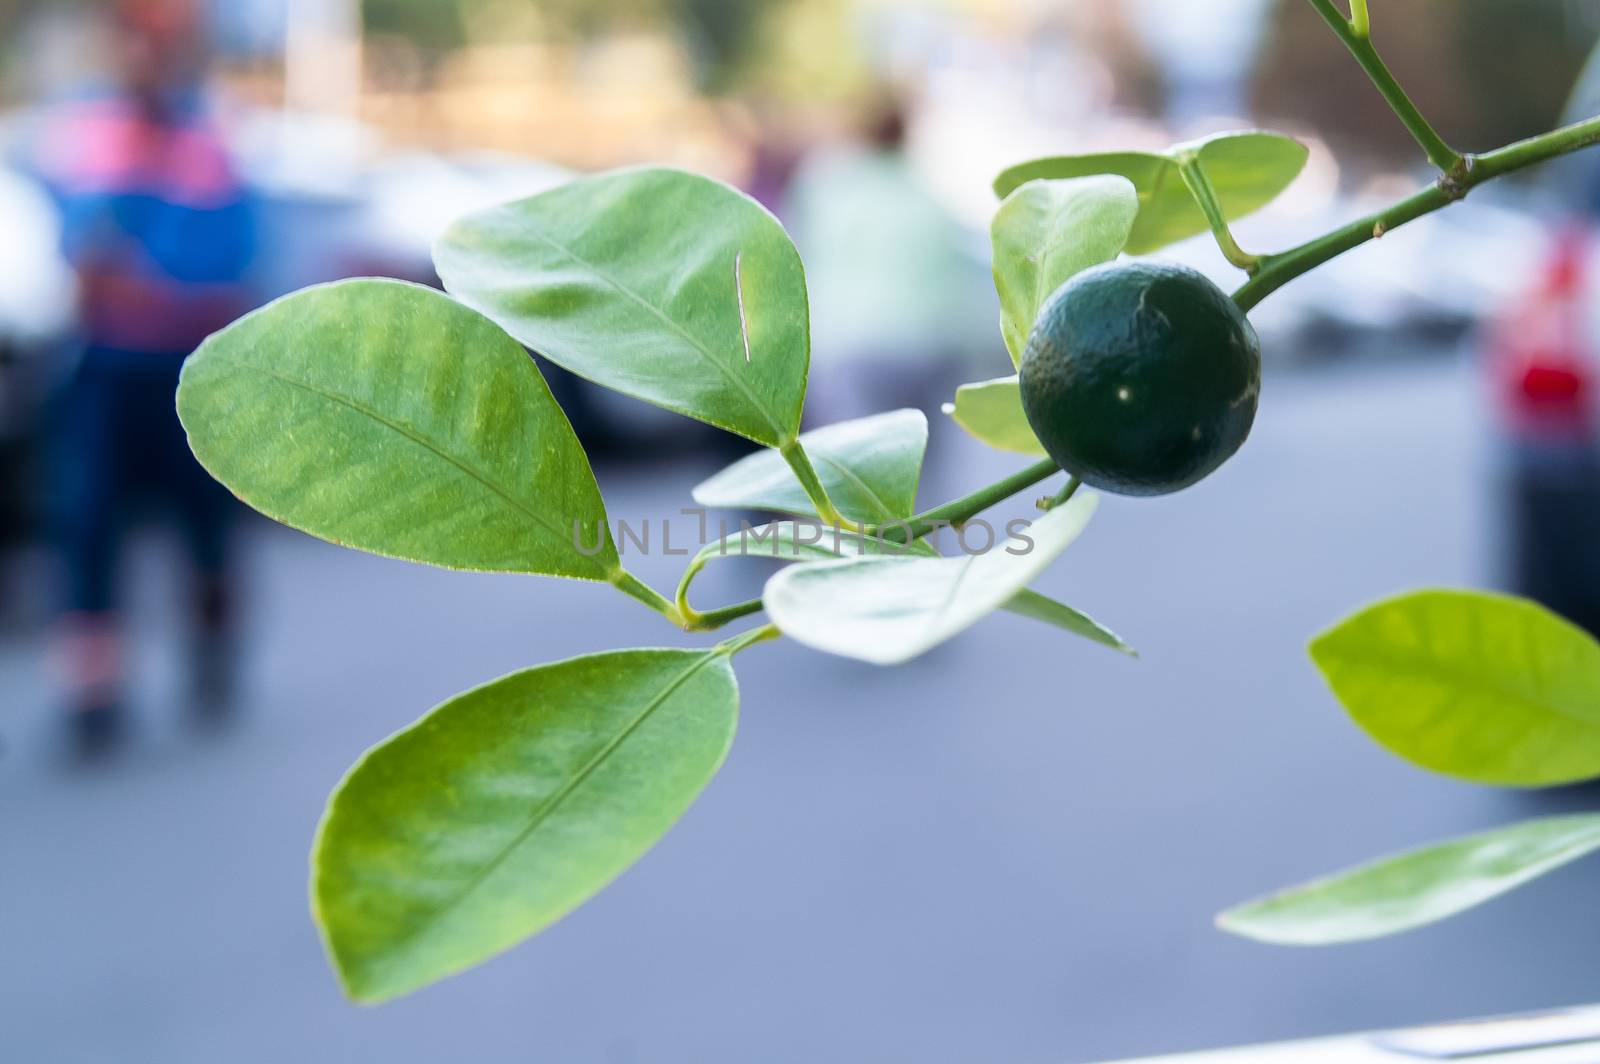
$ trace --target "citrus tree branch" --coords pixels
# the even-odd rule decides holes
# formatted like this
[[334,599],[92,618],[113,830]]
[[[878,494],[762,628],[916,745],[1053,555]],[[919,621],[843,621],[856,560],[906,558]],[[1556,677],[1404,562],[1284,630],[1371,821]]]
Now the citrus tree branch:
[[[761,612],[764,607],[763,601],[758,598],[734,605],[701,613],[690,610],[685,613],[684,628],[689,631],[714,631],[742,618]],[[686,584],[681,590],[679,605],[680,612],[685,610],[687,589]]]
[[1019,472],[955,500],[910,518],[907,522],[878,526],[870,531],[888,542],[906,543],[921,538],[942,527],[960,524],[1014,495],[1031,487],[1059,472],[1059,465],[1047,458]]
[[1233,295],[1235,300],[1246,312],[1284,284],[1334,258],[1407,223],[1462,199],[1470,190],[1494,178],[1600,143],[1600,115],[1481,155],[1467,155],[1431,185],[1401,201],[1288,251],[1264,257],[1259,272]]
[[[859,534],[874,536],[886,543],[908,544],[944,527],[961,523],[1059,472],[1059,468],[1053,460],[1045,459],[1021,471],[951,502],[927,511],[908,520],[859,530]],[[705,566],[705,558],[693,561],[683,574],[676,592],[675,601],[665,603],[672,611],[670,615],[688,631],[712,631],[761,610],[764,604],[758,599],[702,613],[690,606],[688,596],[692,583]],[[1077,489],[1078,483],[1075,477],[1058,500],[1065,501]]]
[[1442,171],[1449,172],[1461,162],[1461,156],[1451,148],[1420,113],[1383,61],[1370,40],[1370,22],[1365,0],[1352,0],[1352,16],[1347,19],[1332,0],[1309,0],[1311,5],[1341,39],[1433,164]]

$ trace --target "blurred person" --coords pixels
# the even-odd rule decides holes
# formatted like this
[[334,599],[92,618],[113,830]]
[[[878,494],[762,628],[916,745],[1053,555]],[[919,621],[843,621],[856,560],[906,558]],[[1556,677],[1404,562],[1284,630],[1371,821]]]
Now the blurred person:
[[[858,417],[900,406],[926,409],[949,397],[981,335],[998,345],[997,312],[982,300],[990,285],[979,239],[963,229],[935,199],[906,155],[907,113],[901,101],[884,96],[868,110],[863,136],[847,143],[816,148],[797,167],[781,213],[806,263],[812,315],[813,355],[809,406],[830,421]],[[1002,353],[995,374],[1007,364]]]
[[33,166],[60,203],[63,250],[77,277],[80,355],[60,397],[50,489],[54,524],[68,573],[68,594],[58,656],[65,676],[70,730],[80,752],[108,749],[122,732],[124,653],[116,587],[118,563],[130,517],[150,501],[177,518],[193,569],[194,669],[196,708],[224,707],[231,664],[232,585],[228,547],[231,500],[191,456],[173,402],[182,362],[205,337],[250,307],[244,282],[254,247],[253,207],[207,110],[203,16],[196,0],[115,0],[108,13],[113,65],[111,80],[49,110],[31,150]]

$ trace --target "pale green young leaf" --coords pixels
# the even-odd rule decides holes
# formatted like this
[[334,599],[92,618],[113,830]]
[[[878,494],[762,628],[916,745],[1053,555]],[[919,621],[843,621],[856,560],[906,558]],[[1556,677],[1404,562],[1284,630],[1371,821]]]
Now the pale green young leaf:
[[943,412],[974,438],[995,449],[1042,458],[1046,453],[1029,424],[1021,402],[1019,376],[1013,376],[963,385],[957,389],[954,402],[944,405]]
[[938,553],[923,539],[908,545],[884,538],[839,530],[803,519],[799,521],[783,520],[752,527],[747,525],[718,535],[705,545],[692,560],[691,567],[698,570],[711,561],[732,558],[749,558],[788,562],[834,561],[840,558],[906,555],[936,557]]
[[809,365],[809,326],[806,289],[800,257],[778,221],[750,197],[710,178],[672,169],[641,167],[578,180],[525,200],[471,215],[453,226],[435,247],[435,265],[449,292],[493,318],[536,352],[596,383],[775,447],[793,439],[799,428]]
[[1537,819],[1435,845],[1380,860],[1257,900],[1222,913],[1216,922],[1224,931],[1275,944],[1315,946],[1371,939],[1410,930],[1443,919],[1490,900],[1600,848],[1600,815],[1588,814]]
[[1480,783],[1516,786],[1547,786],[1600,776],[1600,646],[1590,635],[1535,603],[1507,596],[1468,591],[1430,590],[1403,595],[1368,607],[1315,638],[1310,653],[1338,698],[1360,726],[1381,745],[1424,768]]
[[815,649],[878,664],[898,664],[918,656],[1009,603],[1079,536],[1095,510],[1098,497],[1084,491],[1066,504],[1045,514],[1021,535],[982,553],[945,558],[893,557],[860,557],[788,567],[769,580],[762,598],[771,618],[785,634]]
[[1034,591],[1026,589],[1011,597],[1003,608],[1008,612],[1057,627],[1063,630],[1133,657],[1138,657],[1137,651],[1114,632],[1089,616],[1072,607]]
[[313,854],[313,907],[330,956],[349,995],[365,1003],[390,999],[471,967],[535,934],[583,903],[643,855],[687,809],[719,768],[734,739],[738,688],[727,656],[714,651],[634,650],[587,656],[516,673],[452,699],[368,753],[337,787],[323,820]]
[[1115,259],[1127,243],[1141,206],[1133,184],[1119,175],[1098,175],[1073,179],[1028,181],[1007,195],[991,221],[992,270],[1001,310],[1001,332],[1014,364],[1020,363],[1032,325],[1045,300],[1062,284],[1086,268]]
[[[691,570],[698,571],[711,561],[729,558],[758,558],[786,563],[828,561],[844,558],[883,556],[939,557],[939,553],[925,540],[915,540],[909,547],[892,540],[835,531],[804,522],[782,521],[754,528],[742,528],[708,543],[691,562]],[[1138,653],[1117,635],[1082,612],[1032,590],[1023,589],[1000,607],[1008,612],[1046,623],[1135,657]]]
[[194,453],[211,474],[268,517],[344,546],[448,568],[533,573],[606,580],[618,567],[599,490],[581,445],[527,352],[493,322],[432,289],[388,280],[355,280],[303,290],[246,317],[209,339],[184,366],[176,404]]
[[1130,180],[1137,190],[1141,208],[1125,250],[1132,255],[1147,254],[1175,242],[1207,231],[1210,226],[1179,174],[1176,158],[1185,152],[1197,153],[1228,220],[1239,219],[1265,206],[1291,184],[1303,168],[1308,157],[1307,148],[1292,138],[1258,130],[1226,133],[1175,146],[1164,153],[1126,152],[1050,157],[1028,161],[1005,170],[994,182],[995,193],[1004,198],[1027,182],[1040,179],[1067,179],[1099,174],[1117,174]]
[[[874,524],[912,516],[928,438],[927,418],[920,410],[904,409],[819,428],[799,438],[833,504],[847,519]],[[735,509],[758,509],[812,516],[816,510],[783,455],[769,449],[747,456],[694,488],[693,499],[702,506]]]

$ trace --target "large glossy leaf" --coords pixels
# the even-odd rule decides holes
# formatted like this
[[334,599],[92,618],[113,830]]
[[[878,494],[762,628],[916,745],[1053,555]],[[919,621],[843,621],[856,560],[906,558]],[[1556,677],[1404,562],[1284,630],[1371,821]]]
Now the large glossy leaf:
[[957,389],[954,402],[943,406],[943,412],[973,437],[991,447],[1004,451],[1033,456],[1044,456],[1045,452],[1028,422],[1021,402],[1019,376],[1013,376],[964,385]]
[[[845,517],[858,522],[877,523],[909,517],[914,511],[928,436],[927,417],[919,410],[903,409],[824,427],[804,434],[800,440],[833,504]],[[692,498],[702,506],[735,509],[757,509],[812,516],[816,510],[782,454],[769,449],[752,454],[696,486]]]
[[619,568],[599,491],[580,443],[524,349],[491,321],[434,290],[394,281],[356,280],[300,291],[248,316],[208,340],[184,366],[177,406],[195,455],[209,471],[250,505],[277,520],[344,546],[449,568],[536,573],[604,580]]
[[452,227],[435,246],[435,265],[449,292],[487,314],[540,354],[591,381],[775,447],[793,439],[799,428],[809,364],[809,321],[801,259],[779,223],[755,201],[727,185],[677,169],[647,168],[612,172],[576,181],[525,200],[469,216]]
[[1271,943],[1291,945],[1322,945],[1381,937],[1432,923],[1494,898],[1600,848],[1600,814],[1543,818],[1443,843],[1384,859],[1231,909],[1218,917],[1218,925],[1229,932]]
[[1355,721],[1383,746],[1420,766],[1475,782],[1522,786],[1545,786],[1600,776],[1600,646],[1586,633],[1534,603],[1506,596],[1464,591],[1433,590],[1404,595],[1366,608],[1316,638],[1311,647],[1312,658]]
[[1131,180],[1137,191],[1141,208],[1125,250],[1132,254],[1146,254],[1167,245],[1209,230],[1208,222],[1185,185],[1176,160],[1184,152],[1196,153],[1217,195],[1225,216],[1231,220],[1246,216],[1270,202],[1298,176],[1309,156],[1306,147],[1290,137],[1264,132],[1243,130],[1178,145],[1164,153],[1125,152],[1049,157],[1018,164],[1004,171],[994,182],[995,192],[1003,198],[1027,182],[1040,179],[1063,179],[1113,173]]
[[1115,259],[1127,243],[1141,207],[1133,183],[1118,175],[1100,175],[1066,180],[1036,180],[1025,183],[1007,195],[992,220],[993,275],[1001,307],[1001,332],[1014,364],[1019,366],[1030,330],[1042,304],[1062,284],[1086,268]]
[[[788,563],[827,561],[851,557],[900,556],[940,557],[926,540],[917,540],[908,547],[893,540],[842,532],[803,522],[782,521],[763,526],[731,532],[705,545],[690,565],[696,572],[711,561],[728,558],[758,558]],[[1115,633],[1082,612],[1032,590],[1025,589],[1018,592],[1000,608],[1009,612],[1047,623],[1134,657],[1138,653]],[[945,539],[954,535],[946,531]]]
[[946,558],[862,557],[788,567],[768,581],[763,598],[768,614],[784,633],[815,649],[878,664],[898,664],[920,655],[1009,603],[1078,537],[1094,512],[1098,497],[1082,492],[1070,502],[1045,514],[1020,538],[999,543],[986,552]]
[[719,769],[734,736],[737,712],[736,681],[726,656],[713,651],[635,650],[582,657],[517,673],[456,697],[365,755],[335,791],[319,832],[313,859],[313,905],[326,945],[349,995],[369,1003],[393,998],[478,963],[550,925],[593,895],[646,852],[689,806]]

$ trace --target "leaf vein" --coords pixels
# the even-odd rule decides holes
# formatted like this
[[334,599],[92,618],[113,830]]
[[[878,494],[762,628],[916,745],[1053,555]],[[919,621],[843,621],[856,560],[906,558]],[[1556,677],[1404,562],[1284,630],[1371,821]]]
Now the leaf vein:
[[497,484],[484,473],[436,446],[428,439],[400,422],[394,421],[361,402],[280,373],[236,359],[213,354],[209,356],[236,368],[261,375],[307,392],[362,414],[408,439],[426,451],[442,459],[485,487],[540,526],[559,541],[564,534],[546,516],[532,509]]
[[682,339],[736,388],[764,418],[776,438],[782,438],[784,433],[774,413],[737,373],[720,361],[705,345],[659,307],[625,284],[611,276],[567,246],[537,227],[533,221],[521,215],[511,215],[521,228],[553,249],[565,255],[594,276],[643,308]]

